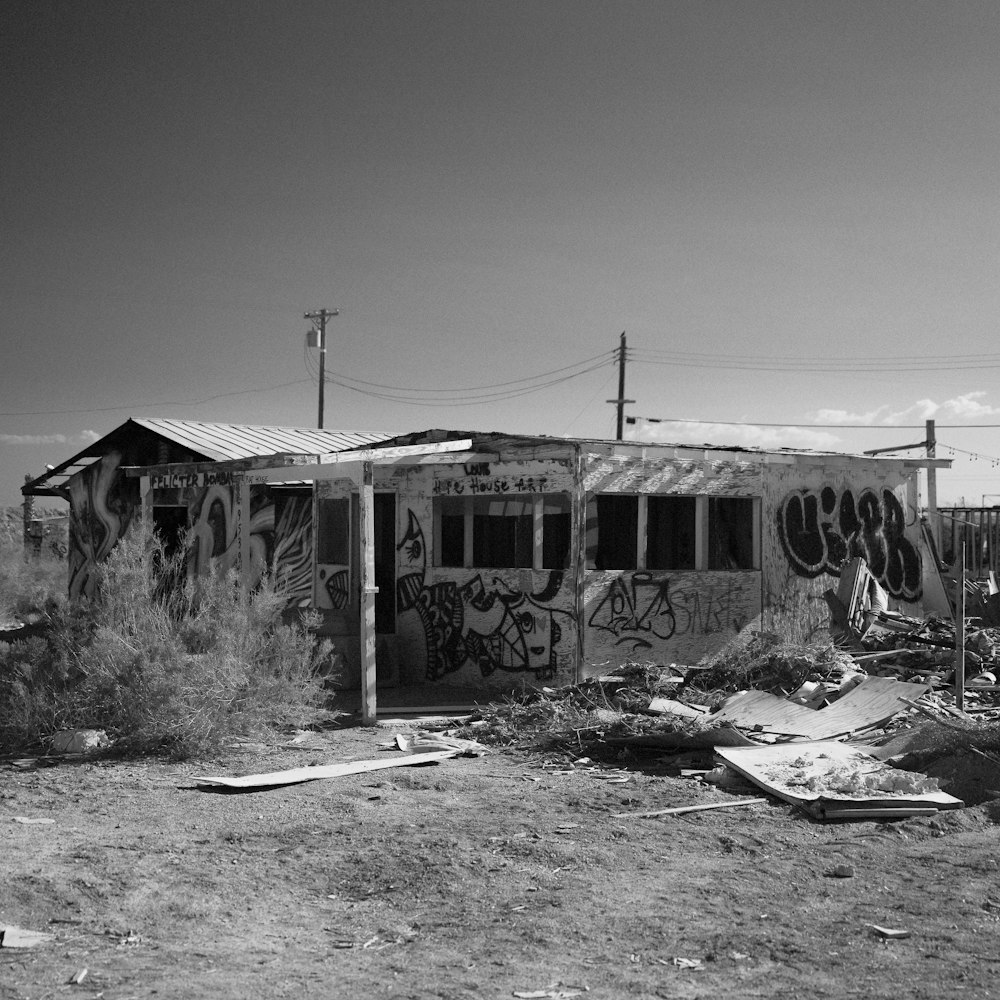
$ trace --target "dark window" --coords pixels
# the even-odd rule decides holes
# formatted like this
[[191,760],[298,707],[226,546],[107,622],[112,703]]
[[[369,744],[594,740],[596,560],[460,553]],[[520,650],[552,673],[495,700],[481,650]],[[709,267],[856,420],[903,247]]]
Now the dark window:
[[[567,494],[546,494],[543,498],[526,495],[436,497],[434,501],[437,533],[435,563],[441,567],[532,568],[540,563],[542,569],[562,569],[569,565],[571,548],[571,502]],[[540,501],[542,518],[540,538],[535,535],[535,514]],[[471,551],[466,551],[467,539],[471,533]]]
[[649,569],[695,569],[695,543],[696,501],[695,497],[659,496],[648,496],[647,501],[647,530],[645,567]]
[[708,570],[754,569],[754,502],[752,498],[713,498],[709,499],[708,543],[709,547]]
[[337,565],[349,565],[349,551],[350,502],[346,499],[322,499],[318,503],[317,560],[319,564]]
[[186,506],[152,506],[153,529],[162,542],[165,555],[170,556],[179,549],[182,539],[188,527],[188,511]]
[[473,497],[473,566],[488,568],[531,568],[533,564],[533,519],[531,502],[523,499],[479,497]]
[[637,564],[638,497],[613,494],[596,495],[597,525],[597,543],[594,563],[597,570],[620,569],[635,569]]
[[394,634],[396,624],[395,592],[396,574],[396,498],[394,493],[374,493],[373,508],[374,530],[375,585],[378,589],[375,599],[375,631],[382,634]]
[[570,498],[564,494],[546,495],[543,504],[543,540],[542,569],[563,569],[569,566],[571,546],[571,521]]
[[440,533],[437,564],[442,566],[451,567],[461,567],[465,565],[464,549],[465,531],[465,499],[460,497],[443,497],[436,500],[440,516]]

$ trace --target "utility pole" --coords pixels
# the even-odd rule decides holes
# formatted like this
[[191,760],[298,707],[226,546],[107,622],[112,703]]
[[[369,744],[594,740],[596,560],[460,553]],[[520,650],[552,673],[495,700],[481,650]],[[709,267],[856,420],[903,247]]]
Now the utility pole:
[[328,319],[338,316],[340,312],[336,309],[330,310],[324,308],[319,310],[305,313],[303,317],[313,323],[313,329],[309,331],[309,346],[319,347],[318,421],[317,427],[322,430],[324,423],[324,397],[326,342],[326,327]]
[[[937,495],[936,468],[929,463],[926,471],[927,479],[927,513],[931,534],[937,553],[941,553],[940,522],[937,507]],[[935,423],[934,419],[928,419],[925,424],[926,432],[926,457],[932,461],[936,456],[936,434]]]
[[626,333],[623,331],[620,336],[620,346],[618,350],[619,373],[618,394],[618,399],[607,400],[607,402],[616,405],[617,410],[616,429],[616,440],[623,441],[624,409],[624,405],[636,401],[625,397]]

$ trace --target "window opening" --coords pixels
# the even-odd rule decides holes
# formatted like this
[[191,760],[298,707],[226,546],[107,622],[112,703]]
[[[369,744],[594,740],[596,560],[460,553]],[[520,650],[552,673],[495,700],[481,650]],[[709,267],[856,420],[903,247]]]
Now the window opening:
[[597,542],[594,563],[597,570],[624,569],[633,569],[637,568],[638,495],[600,494],[596,496],[597,526]]
[[671,496],[651,495],[646,498],[646,549],[645,568],[650,569],[696,569],[696,498],[692,496]]
[[708,545],[709,549],[708,570],[754,569],[754,498],[710,497],[709,501],[708,518]]

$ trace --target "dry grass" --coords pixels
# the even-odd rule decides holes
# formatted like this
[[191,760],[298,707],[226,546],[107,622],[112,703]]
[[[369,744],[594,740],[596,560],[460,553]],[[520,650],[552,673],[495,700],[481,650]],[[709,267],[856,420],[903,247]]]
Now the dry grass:
[[64,601],[67,588],[67,566],[66,561],[45,550],[38,558],[26,557],[22,543],[18,540],[0,542],[0,624],[11,624],[29,614],[42,612]]
[[149,528],[140,525],[118,544],[107,561],[98,568],[98,598],[74,607],[59,603],[50,608],[50,629],[45,637],[0,647],[0,744],[11,749],[35,744],[60,728],[105,729],[120,752],[170,751],[179,756],[202,751],[235,734],[252,734],[287,726],[303,727],[329,717],[321,667],[330,647],[316,644],[307,620],[283,624],[284,598],[269,579],[248,596],[231,576],[187,578],[184,549],[169,558]]

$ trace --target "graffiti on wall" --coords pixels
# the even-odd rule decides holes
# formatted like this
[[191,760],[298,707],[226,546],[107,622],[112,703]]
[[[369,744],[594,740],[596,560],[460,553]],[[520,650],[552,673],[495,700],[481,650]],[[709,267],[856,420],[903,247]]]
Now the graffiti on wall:
[[[188,571],[190,575],[211,572],[218,574],[224,573],[238,566],[239,554],[236,489],[226,485],[213,485],[198,491],[189,508],[190,525],[188,539],[189,554]],[[274,555],[274,502],[265,489],[252,489],[250,499],[250,510],[247,525],[249,529],[250,569],[248,580],[250,586],[256,586],[271,563]]]
[[397,583],[397,612],[417,615],[426,641],[426,679],[434,682],[472,663],[486,676],[498,671],[532,674],[537,681],[551,679],[575,645],[572,613],[549,606],[562,589],[563,572],[552,570],[542,591],[528,594],[511,586],[498,575],[486,580],[477,572],[462,583],[452,580],[426,582],[426,549],[422,528],[412,510],[408,511],[408,527],[396,549],[401,553],[401,570]]
[[71,598],[92,597],[96,586],[95,570],[98,563],[104,560],[127,529],[134,515],[136,505],[126,492],[126,482],[118,473],[122,455],[117,452],[109,452],[69,481],[71,497],[68,564],[69,582],[69,594]]
[[747,623],[747,617],[734,599],[732,580],[723,586],[701,582],[692,586],[678,586],[668,577],[655,577],[652,573],[641,571],[628,575],[615,576],[597,602],[588,620],[588,626],[615,638],[614,644],[634,653],[652,649],[659,642],[686,635],[705,635],[730,631],[737,632]]
[[310,606],[312,598],[312,496],[292,496],[279,498],[275,504],[273,555],[275,577],[279,587],[286,596],[289,606],[300,607]]
[[655,579],[649,572],[637,572],[627,578],[618,576],[612,580],[606,592],[595,608],[588,621],[589,626],[611,633],[616,639],[616,645],[629,645],[633,651],[653,647],[652,639],[665,640],[674,636],[677,624],[669,593],[669,579]]
[[825,573],[838,577],[844,564],[858,555],[864,558],[872,574],[889,595],[897,599],[911,602],[919,599],[922,591],[920,554],[911,541],[905,537],[906,518],[902,504],[890,489],[864,489],[857,493],[848,488],[839,492],[832,487],[826,486],[819,489],[801,489],[790,492],[779,506],[777,514],[777,532],[787,560],[799,576],[813,578]]

